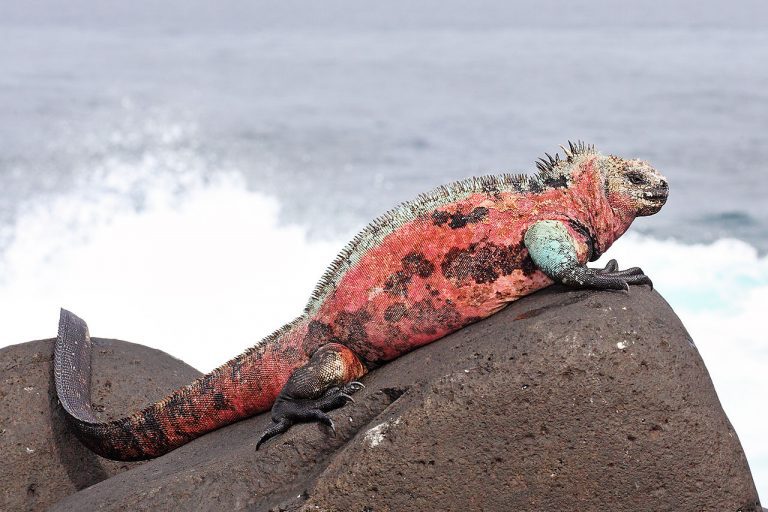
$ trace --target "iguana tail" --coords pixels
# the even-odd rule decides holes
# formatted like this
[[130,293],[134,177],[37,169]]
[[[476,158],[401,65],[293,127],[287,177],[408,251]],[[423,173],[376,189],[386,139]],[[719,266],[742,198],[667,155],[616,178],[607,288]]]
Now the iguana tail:
[[124,461],[148,459],[162,455],[209,431],[269,409],[282,387],[293,371],[307,361],[301,351],[293,348],[298,320],[284,327],[241,355],[161,400],[130,416],[111,421],[101,422],[95,415],[91,405],[91,341],[86,323],[71,312],[62,309],[54,354],[54,375],[57,393],[78,438],[90,449],[103,457]]

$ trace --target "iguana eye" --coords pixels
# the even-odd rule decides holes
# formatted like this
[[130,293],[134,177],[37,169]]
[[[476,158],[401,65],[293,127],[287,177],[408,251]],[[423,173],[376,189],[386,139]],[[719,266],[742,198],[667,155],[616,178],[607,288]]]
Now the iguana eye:
[[645,179],[641,174],[637,173],[630,173],[626,176],[630,182],[635,185],[638,185],[646,183]]

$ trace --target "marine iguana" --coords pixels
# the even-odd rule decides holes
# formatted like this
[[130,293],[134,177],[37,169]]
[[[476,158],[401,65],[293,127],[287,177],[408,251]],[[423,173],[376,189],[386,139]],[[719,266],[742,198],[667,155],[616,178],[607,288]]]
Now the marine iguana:
[[335,258],[315,289],[302,315],[232,360],[133,415],[112,421],[99,422],[90,405],[91,346],[86,322],[62,309],[54,361],[56,392],[77,435],[86,446],[103,457],[120,460],[137,460],[157,457],[205,433],[272,408],[272,424],[259,439],[255,448],[299,422],[317,421],[334,428],[327,411],[344,405],[362,385],[357,381],[371,369],[496,312],[514,300],[557,282],[570,286],[628,290],[630,284],[653,285],[639,267],[619,271],[614,259],[603,269],[588,268],[585,263],[596,260],[627,229],[636,216],[654,215],[665,204],[668,193],[667,180],[646,162],[601,155],[591,144],[569,142],[564,157],[547,155],[537,162],[538,173],[533,176],[508,174],[474,177],[436,188],[394,208],[367,225]]

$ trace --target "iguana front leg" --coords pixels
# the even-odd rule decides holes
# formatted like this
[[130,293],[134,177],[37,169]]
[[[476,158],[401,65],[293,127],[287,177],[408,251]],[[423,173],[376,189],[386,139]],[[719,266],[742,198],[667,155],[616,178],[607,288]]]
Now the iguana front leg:
[[615,260],[611,260],[603,269],[590,268],[580,263],[577,255],[576,242],[563,222],[552,220],[545,220],[534,223],[526,232],[524,242],[531,258],[538,268],[554,281],[573,287],[586,287],[604,289],[628,290],[630,284],[646,284],[652,286],[650,278],[644,274],[640,268],[636,267],[620,271]]
[[262,434],[257,443],[256,448],[272,437],[285,432],[295,423],[316,421],[324,424],[335,430],[333,422],[326,412],[342,406],[353,399],[350,394],[363,388],[362,384],[354,380],[364,375],[368,371],[353,351],[341,344],[331,343],[320,347],[312,356],[307,364],[295,370],[280,392],[272,408],[272,416],[273,424]]

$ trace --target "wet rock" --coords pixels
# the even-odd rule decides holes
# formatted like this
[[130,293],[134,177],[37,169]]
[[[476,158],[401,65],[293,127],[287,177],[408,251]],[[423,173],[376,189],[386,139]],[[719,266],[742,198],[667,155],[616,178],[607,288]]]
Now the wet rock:
[[335,437],[322,425],[300,425],[255,451],[256,439],[270,420],[268,413],[208,434],[169,454],[65,498],[53,511],[199,509],[321,511],[494,510],[696,510],[761,511],[749,469],[735,432],[723,412],[707,372],[692,340],[670,307],[657,293],[635,286],[629,294],[552,288],[514,303],[504,311],[386,365],[364,378],[367,388],[358,394],[356,403],[332,413],[338,431]]
[[[109,461],[97,456],[84,447],[68,429],[65,417],[56,397],[52,375],[53,340],[40,340],[7,347],[0,350],[0,487],[0,511],[44,510],[64,497],[140,464]],[[93,375],[93,399],[96,411],[103,411],[116,416],[132,412],[150,402],[164,397],[170,390],[185,384],[199,376],[199,372],[182,362],[162,352],[132,343],[94,338]],[[112,417],[101,414],[105,420]]]

